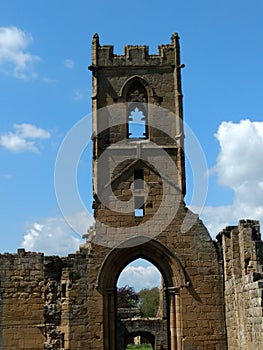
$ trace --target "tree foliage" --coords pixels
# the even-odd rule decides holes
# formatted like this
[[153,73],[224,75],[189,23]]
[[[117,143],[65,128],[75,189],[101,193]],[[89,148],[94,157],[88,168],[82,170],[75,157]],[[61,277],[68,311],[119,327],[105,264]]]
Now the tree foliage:
[[138,305],[139,299],[139,295],[135,292],[134,288],[127,285],[126,286],[118,288],[117,291],[117,307],[120,308],[130,308],[137,307]]
[[117,308],[134,308],[139,307],[142,317],[156,317],[157,312],[159,307],[160,291],[158,287],[154,287],[150,289],[143,289],[137,293],[135,292],[134,288],[126,285],[117,289]]
[[156,316],[159,306],[160,291],[158,287],[154,287],[150,289],[142,289],[139,293],[138,292],[139,296],[140,309],[143,317],[156,317]]

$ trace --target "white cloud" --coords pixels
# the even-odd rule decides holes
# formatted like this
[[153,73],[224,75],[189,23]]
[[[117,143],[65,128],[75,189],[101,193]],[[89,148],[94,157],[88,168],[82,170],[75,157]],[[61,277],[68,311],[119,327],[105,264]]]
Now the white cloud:
[[51,137],[49,136],[51,136],[49,132],[36,126],[32,124],[22,123],[24,124],[14,124],[14,129],[15,129],[17,134],[19,134],[22,138],[41,139],[46,139]]
[[74,253],[78,248],[80,240],[71,235],[70,230],[62,219],[47,219],[41,224],[37,222],[32,224],[27,230],[22,243],[22,247],[29,251],[34,251],[43,252],[47,255],[64,255],[70,252]]
[[219,142],[220,146],[220,151],[215,168],[219,178],[219,183],[234,189],[248,181],[250,182],[262,180],[263,168],[262,156],[263,148],[263,122],[253,122],[249,120],[241,120],[240,123],[224,122],[220,124],[218,131],[215,136]]
[[131,264],[126,267],[125,267],[120,276],[118,282],[118,286],[123,286],[128,285],[135,288],[136,292],[144,288],[151,288],[157,286],[159,287],[161,282],[161,277],[160,273],[157,268],[151,265],[149,266],[132,266],[132,264]]
[[[232,225],[237,225],[238,221],[241,217],[236,212],[236,216],[233,211],[233,207],[231,205],[227,206],[220,206],[216,207],[208,206],[203,208],[200,214],[200,217],[204,222],[207,228],[213,239],[214,239],[219,232],[224,228],[227,226]],[[194,212],[198,212],[198,209],[194,208],[190,207]]]
[[70,215],[67,215],[66,219],[73,228],[74,228],[75,232],[78,232],[80,236],[87,233],[87,229],[88,229],[92,226],[94,222],[94,218],[89,213],[84,210],[83,210]]
[[64,67],[68,69],[73,69],[75,64],[73,60],[69,59],[66,59],[64,62]]
[[36,140],[47,139],[51,137],[51,135],[48,131],[31,124],[24,123],[22,124],[14,124],[13,126],[16,132],[10,132],[0,135],[0,146],[1,146],[13,152],[30,152],[39,153],[39,150],[36,144]]
[[33,141],[28,141],[24,139],[18,135],[11,132],[10,133],[0,136],[0,145],[5,148],[13,152],[32,152],[37,153],[38,149],[35,145]]
[[248,120],[242,120],[238,123],[228,122],[221,123],[215,136],[219,142],[220,146],[220,150],[214,170],[218,177],[218,183],[233,190],[234,196],[232,205],[219,207],[205,207],[201,215],[203,219],[213,236],[226,226],[236,224],[239,219],[252,219],[261,220],[261,226],[263,227],[263,164],[262,158],[263,152],[263,122],[255,122]]
[[[76,252],[79,248],[79,246],[83,241],[80,235],[74,234],[74,233],[63,217],[50,217],[52,218],[47,218],[29,225],[23,239],[22,246],[24,248],[28,251],[36,251],[45,253],[47,255],[57,255],[61,256]],[[84,234],[92,223],[91,220],[87,221],[87,215],[83,212],[74,214],[76,225],[78,225],[78,230]],[[71,222],[74,220],[73,216],[71,216]]]
[[36,78],[36,75],[33,70],[33,64],[41,60],[38,56],[30,54],[27,50],[28,46],[32,43],[33,40],[31,35],[24,32],[20,29],[16,27],[0,27],[0,66],[2,70],[6,73],[11,74],[17,78],[22,79]]

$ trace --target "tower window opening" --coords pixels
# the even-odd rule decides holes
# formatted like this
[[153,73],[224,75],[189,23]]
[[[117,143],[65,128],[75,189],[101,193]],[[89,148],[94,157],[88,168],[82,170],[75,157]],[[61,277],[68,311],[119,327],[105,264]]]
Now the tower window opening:
[[144,176],[143,169],[135,169],[134,172],[134,188],[135,190],[139,190],[144,189]]
[[140,208],[141,209],[136,209],[136,207],[134,213],[135,217],[143,217],[144,215],[144,209]]
[[64,348],[65,346],[65,334],[63,333],[61,333],[61,347]]
[[144,196],[142,196],[142,191],[144,188],[144,174],[143,169],[135,169],[134,172],[134,188],[135,194],[134,201],[135,203],[134,208],[134,213],[135,217],[140,217],[144,216],[145,212],[144,211]]
[[67,290],[66,286],[67,287],[66,283],[62,283],[61,288],[61,296],[65,298],[66,296],[66,288]]
[[130,113],[128,117],[128,138],[131,139],[136,139],[140,138],[143,139],[147,138],[147,133],[146,118],[142,111],[137,107],[135,107]]
[[144,204],[144,197],[142,196],[135,196],[134,201],[135,206],[134,207],[134,216],[137,217],[141,217],[145,215]]

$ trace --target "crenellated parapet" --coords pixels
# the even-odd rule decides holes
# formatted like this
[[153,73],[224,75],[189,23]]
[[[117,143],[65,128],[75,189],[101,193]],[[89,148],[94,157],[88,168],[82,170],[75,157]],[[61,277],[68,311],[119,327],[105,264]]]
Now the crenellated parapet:
[[134,67],[142,66],[146,67],[153,66],[153,67],[165,65],[180,65],[180,62],[178,60],[180,56],[179,51],[179,37],[177,33],[173,33],[171,39],[171,43],[163,45],[163,44],[158,46],[158,54],[149,54],[149,47],[145,45],[126,45],[124,48],[124,54],[120,55],[114,54],[114,45],[105,45],[101,46],[99,42],[99,37],[97,33],[93,36],[92,48],[93,50],[91,70],[95,70],[99,67],[115,67],[136,66]]
[[237,226],[227,226],[217,237],[220,242],[221,242],[223,254],[225,273],[225,279],[227,280],[233,277],[236,278],[240,278],[252,273],[262,273],[263,263],[263,244],[260,231],[259,221],[255,220],[240,220]]
[[263,316],[263,244],[260,232],[259,222],[255,220],[240,220],[237,226],[230,226],[224,229],[217,237],[222,250],[222,255],[224,268],[225,290],[225,305],[226,321],[228,340],[228,350],[245,349],[262,350]]

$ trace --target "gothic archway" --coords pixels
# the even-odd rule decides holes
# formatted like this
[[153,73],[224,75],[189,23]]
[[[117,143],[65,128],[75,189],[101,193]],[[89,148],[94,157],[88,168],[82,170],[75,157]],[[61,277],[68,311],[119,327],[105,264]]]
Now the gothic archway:
[[148,332],[140,331],[142,332],[138,332],[130,333],[125,337],[125,348],[126,350],[127,345],[132,342],[135,337],[139,336],[144,338],[145,340],[146,338],[149,344],[151,344],[153,350],[154,349],[155,343],[155,337],[152,333]]
[[139,258],[146,259],[156,266],[162,275],[164,281],[167,303],[167,326],[168,334],[167,336],[168,348],[172,350],[181,349],[181,341],[179,329],[181,328],[180,310],[180,289],[187,285],[189,282],[183,266],[177,256],[171,252],[168,248],[158,241],[145,236],[138,236],[130,239],[113,248],[106,257],[99,271],[97,281],[97,289],[103,296],[103,321],[105,350],[114,350],[118,349],[116,341],[116,335],[117,329],[116,324],[117,320],[116,293],[116,284],[119,276],[124,267],[132,261]]
[[154,93],[154,92],[150,85],[145,79],[138,75],[136,75],[129,77],[125,82],[119,92],[119,97],[124,101],[128,101],[130,92],[133,90],[133,87],[140,86],[139,90],[144,96],[144,100],[146,97],[147,101],[142,101],[142,100],[139,102],[146,102],[153,103]]
[[139,76],[135,75],[136,76],[131,77],[125,82],[120,91],[120,96],[122,101],[126,103],[127,133],[127,139],[146,139],[149,137],[148,120],[148,103],[151,103],[153,98],[153,91],[150,86],[146,80]]

